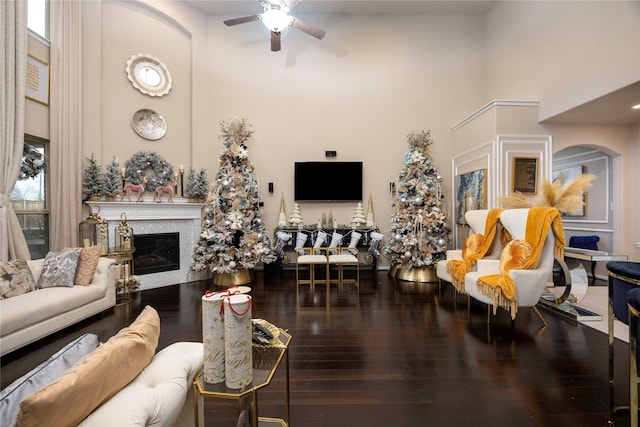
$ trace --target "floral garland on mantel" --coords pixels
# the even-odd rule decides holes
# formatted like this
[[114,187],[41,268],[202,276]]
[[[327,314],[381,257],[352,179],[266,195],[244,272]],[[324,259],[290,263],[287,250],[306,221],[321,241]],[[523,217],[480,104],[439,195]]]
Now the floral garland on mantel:
[[[156,187],[168,185],[174,175],[173,170],[173,166],[156,153],[151,151],[140,151],[132,156],[125,164],[126,172],[125,180],[137,185],[141,184],[143,176],[147,178],[146,191],[155,191]],[[150,169],[151,173],[147,173]]]

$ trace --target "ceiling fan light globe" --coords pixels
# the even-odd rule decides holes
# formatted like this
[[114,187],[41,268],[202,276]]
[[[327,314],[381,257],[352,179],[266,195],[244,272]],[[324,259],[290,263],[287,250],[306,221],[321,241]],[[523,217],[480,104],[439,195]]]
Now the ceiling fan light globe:
[[261,14],[261,20],[266,27],[271,31],[279,32],[284,30],[289,26],[291,22],[291,18],[284,11],[276,9],[270,9]]

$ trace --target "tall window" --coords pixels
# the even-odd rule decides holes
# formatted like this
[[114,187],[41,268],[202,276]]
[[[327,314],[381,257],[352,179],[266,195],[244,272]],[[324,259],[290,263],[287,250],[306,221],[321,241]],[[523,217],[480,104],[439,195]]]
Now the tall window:
[[49,39],[49,0],[28,0],[27,9],[27,22],[29,30],[30,30],[47,40]]
[[47,182],[46,163],[48,146],[47,141],[33,136],[25,135],[25,141],[19,178],[10,196],[12,205],[20,223],[28,245],[32,259],[44,258],[49,250],[49,212],[47,202]]

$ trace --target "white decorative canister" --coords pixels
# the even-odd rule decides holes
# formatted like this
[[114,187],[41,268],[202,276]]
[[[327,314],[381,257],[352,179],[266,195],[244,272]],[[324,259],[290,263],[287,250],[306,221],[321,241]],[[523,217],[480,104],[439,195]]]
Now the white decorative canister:
[[229,296],[229,292],[207,292],[202,298],[203,343],[204,359],[204,379],[206,383],[216,384],[225,380],[225,330],[223,308],[223,299]]
[[225,355],[225,382],[227,387],[233,389],[240,389],[252,383],[253,377],[252,342],[252,325],[251,314],[252,300],[249,295],[240,294],[229,296],[223,300],[224,307]]

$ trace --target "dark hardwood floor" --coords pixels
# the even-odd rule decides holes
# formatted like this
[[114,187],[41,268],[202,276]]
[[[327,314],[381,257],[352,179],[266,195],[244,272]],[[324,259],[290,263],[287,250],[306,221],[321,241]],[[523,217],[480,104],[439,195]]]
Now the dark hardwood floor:
[[[475,303],[468,314],[464,296],[456,297],[452,287],[445,283],[439,296],[438,284],[418,284],[392,281],[384,271],[375,273],[362,272],[359,295],[351,285],[340,291],[332,286],[328,305],[323,285],[318,285],[313,296],[306,285],[296,294],[295,273],[286,271],[279,275],[256,272],[256,282],[252,285],[253,317],[265,319],[289,331],[293,337],[290,347],[291,424],[295,427],[335,426],[607,426],[608,389],[607,384],[608,343],[606,335],[585,326],[569,322],[550,312],[542,310],[549,325],[544,328],[531,310],[521,310],[514,324],[505,311],[500,310],[488,328],[486,321],[486,307]],[[212,286],[203,281],[139,292],[132,303],[92,318],[2,358],[0,371],[2,388],[43,361],[69,341],[86,332],[96,333],[104,341],[131,322],[146,304],[159,310],[161,321],[160,349],[176,341],[201,341],[200,297]],[[270,385],[259,392],[260,416],[285,417],[285,374],[281,366]],[[628,345],[616,340],[616,404],[628,403]],[[207,425],[235,425],[237,405],[232,401],[208,399],[206,403]],[[629,425],[628,419],[618,417],[615,426]]]

